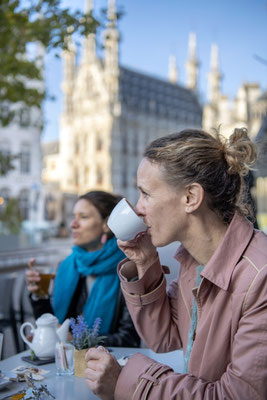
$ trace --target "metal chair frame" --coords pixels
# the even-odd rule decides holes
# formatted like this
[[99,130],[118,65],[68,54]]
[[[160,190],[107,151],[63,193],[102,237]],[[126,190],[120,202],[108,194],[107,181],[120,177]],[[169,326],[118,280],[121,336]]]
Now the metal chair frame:
[[12,330],[16,351],[19,352],[21,351],[19,342],[19,338],[15,313],[13,302],[13,290],[17,275],[16,273],[12,273],[8,274],[1,274],[0,277],[0,332],[3,333],[5,328],[10,327]]

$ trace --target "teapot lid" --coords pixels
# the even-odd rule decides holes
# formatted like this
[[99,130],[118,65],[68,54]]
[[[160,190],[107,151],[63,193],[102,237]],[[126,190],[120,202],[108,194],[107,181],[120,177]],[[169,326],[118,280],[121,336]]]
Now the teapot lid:
[[58,323],[58,319],[52,314],[48,313],[45,313],[41,315],[36,321],[37,326],[51,325],[57,323]]

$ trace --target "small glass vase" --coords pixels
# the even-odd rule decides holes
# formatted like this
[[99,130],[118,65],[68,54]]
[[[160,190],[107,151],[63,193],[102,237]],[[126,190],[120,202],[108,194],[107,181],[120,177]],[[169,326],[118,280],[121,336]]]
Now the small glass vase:
[[74,349],[74,375],[76,376],[85,378],[84,372],[87,367],[87,364],[85,360],[85,356],[88,350],[88,348],[80,350]]

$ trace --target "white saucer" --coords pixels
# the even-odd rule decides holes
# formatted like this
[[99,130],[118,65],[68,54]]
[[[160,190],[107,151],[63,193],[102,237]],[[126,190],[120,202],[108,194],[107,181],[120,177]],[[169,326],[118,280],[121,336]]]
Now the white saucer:
[[8,377],[1,377],[0,375],[0,390],[5,387],[10,383],[11,383]]

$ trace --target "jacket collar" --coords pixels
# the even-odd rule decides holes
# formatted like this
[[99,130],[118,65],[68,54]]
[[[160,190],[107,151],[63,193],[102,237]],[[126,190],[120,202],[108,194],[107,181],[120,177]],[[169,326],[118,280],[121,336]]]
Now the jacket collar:
[[[201,274],[204,277],[220,288],[224,290],[228,289],[233,271],[237,263],[241,257],[250,241],[254,231],[253,226],[248,220],[237,213],[236,212],[224,236],[222,241],[206,265]],[[195,266],[198,265],[193,258],[181,244],[174,257],[186,268],[190,267],[194,264]]]

